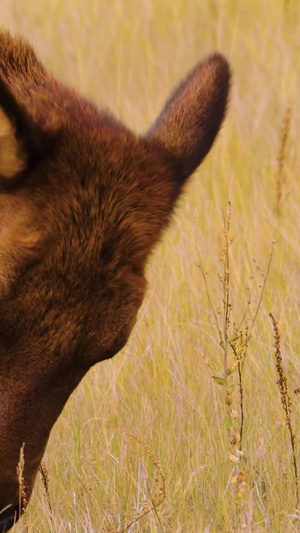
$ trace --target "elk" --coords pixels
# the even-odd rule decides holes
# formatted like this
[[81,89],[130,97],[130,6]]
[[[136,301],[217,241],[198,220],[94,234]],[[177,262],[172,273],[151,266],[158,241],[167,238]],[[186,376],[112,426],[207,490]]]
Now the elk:
[[146,289],[145,264],[169,223],[176,202],[188,179],[209,151],[225,117],[230,81],[230,70],[226,60],[216,53],[197,65],[175,89],[150,129],[142,135],[135,135],[106,110],[102,110],[54,78],[40,62],[30,44],[2,29],[0,35],[0,388],[0,533],[6,533],[20,517],[17,467],[21,449],[24,443],[24,490],[28,501],[51,430],[68,398],[92,365],[115,355],[125,344],[132,329]]

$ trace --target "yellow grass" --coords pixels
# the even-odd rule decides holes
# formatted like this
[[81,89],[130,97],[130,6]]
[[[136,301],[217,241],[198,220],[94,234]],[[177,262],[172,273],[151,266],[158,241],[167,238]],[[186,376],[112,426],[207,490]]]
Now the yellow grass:
[[[273,313],[280,331],[283,362],[292,398],[292,418],[296,439],[296,453],[299,459],[299,398],[292,391],[299,387],[300,218],[299,99],[300,72],[299,67],[300,12],[296,0],[203,0],[44,0],[0,0],[0,23],[29,38],[50,70],[99,104],[110,108],[135,131],[144,131],[156,116],[173,86],[196,62],[215,48],[226,55],[233,68],[233,83],[229,112],[222,132],[202,168],[197,171],[177,209],[172,226],[148,266],[149,289],[136,326],[126,348],[112,360],[101,363],[92,369],[72,396],[51,435],[45,458],[48,472],[51,509],[42,483],[39,479],[25,517],[15,529],[17,533],[54,532],[121,532],[147,505],[153,507],[159,501],[162,479],[155,461],[159,461],[165,482],[165,500],[127,530],[133,532],[197,532],[262,531],[288,532],[300,529],[300,513],[297,508],[290,439],[276,382],[273,333],[269,313]],[[216,374],[223,373],[223,355],[200,270],[196,266],[199,250],[214,308],[222,306],[222,286],[217,276],[222,271],[223,217],[229,199],[232,206],[230,260],[232,322],[241,320],[248,299],[247,286],[257,283],[251,304],[253,311],[259,297],[260,271],[266,271],[272,239],[276,239],[271,268],[244,367],[245,424],[243,441],[245,482],[241,499],[231,481],[237,467],[228,457],[232,450],[225,425],[225,390],[212,379],[212,372],[203,357],[214,366]],[[281,216],[276,215],[277,181],[283,123],[288,106],[291,110],[281,185]],[[237,388],[233,394],[233,405],[239,409]],[[236,384],[237,372],[229,378]]]

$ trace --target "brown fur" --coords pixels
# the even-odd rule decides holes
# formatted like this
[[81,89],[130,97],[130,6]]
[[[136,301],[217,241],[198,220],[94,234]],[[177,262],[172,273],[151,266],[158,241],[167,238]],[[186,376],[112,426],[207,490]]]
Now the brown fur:
[[0,531],[9,529],[18,501],[18,487],[16,471],[21,445],[25,443],[25,489],[29,500],[38,467],[51,429],[70,394],[92,365],[117,353],[127,341],[145,292],[144,270],[146,261],[168,223],[177,197],[187,179],[210,149],[225,114],[230,74],[226,61],[217,53],[197,66],[177,88],[154,124],[144,136],[136,136],[114,118],[57,81],[44,69],[32,49],[24,40],[12,38],[8,32],[0,31],[0,385],[0,510],[9,505],[13,506],[0,515]]

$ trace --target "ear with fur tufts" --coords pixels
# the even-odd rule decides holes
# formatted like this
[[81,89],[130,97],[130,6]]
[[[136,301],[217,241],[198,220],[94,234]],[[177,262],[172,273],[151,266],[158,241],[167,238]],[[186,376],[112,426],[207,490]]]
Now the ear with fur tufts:
[[23,106],[16,99],[5,82],[0,77],[0,179],[2,186],[8,186],[14,184],[17,178],[25,171],[32,167],[50,148],[53,143],[56,136],[53,131],[49,132],[36,125]]
[[230,70],[227,62],[220,54],[214,54],[193,69],[186,78],[175,90],[165,105],[159,117],[146,134],[148,140],[163,149],[166,155],[174,164],[175,182],[174,198],[178,195],[185,181],[201,162],[210,149],[218,132],[226,112],[227,101],[230,81]]

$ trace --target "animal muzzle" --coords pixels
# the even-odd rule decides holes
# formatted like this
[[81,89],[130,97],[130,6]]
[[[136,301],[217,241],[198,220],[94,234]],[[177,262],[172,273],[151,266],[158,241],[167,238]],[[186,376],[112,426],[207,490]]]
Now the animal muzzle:
[[17,521],[19,517],[19,505],[10,505],[3,509],[0,513],[0,533],[5,533],[9,531],[14,525]]

